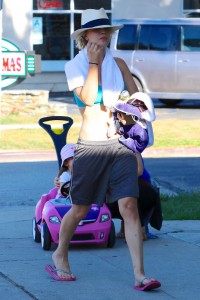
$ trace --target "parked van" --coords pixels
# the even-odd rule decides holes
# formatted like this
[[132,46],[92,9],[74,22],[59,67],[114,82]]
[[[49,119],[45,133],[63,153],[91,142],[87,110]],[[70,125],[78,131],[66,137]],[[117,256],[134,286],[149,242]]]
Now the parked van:
[[166,104],[175,104],[185,99],[200,99],[200,19],[177,19],[157,20],[147,19],[123,20],[119,20],[118,23],[125,24],[123,28],[113,35],[110,46],[113,56],[120,57],[125,60],[131,72],[139,90],[148,93],[152,98],[156,98]]

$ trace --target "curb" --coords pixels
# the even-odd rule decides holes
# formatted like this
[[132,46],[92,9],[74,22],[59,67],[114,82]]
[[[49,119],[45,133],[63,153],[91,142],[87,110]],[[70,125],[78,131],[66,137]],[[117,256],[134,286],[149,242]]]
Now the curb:
[[[44,161],[57,161],[57,158],[55,150],[34,150],[36,151],[28,150],[0,150],[0,163],[11,162]],[[143,158],[162,158],[195,157],[199,157],[200,155],[200,147],[187,147],[183,148],[165,148],[161,149],[155,148],[147,148],[143,153]]]

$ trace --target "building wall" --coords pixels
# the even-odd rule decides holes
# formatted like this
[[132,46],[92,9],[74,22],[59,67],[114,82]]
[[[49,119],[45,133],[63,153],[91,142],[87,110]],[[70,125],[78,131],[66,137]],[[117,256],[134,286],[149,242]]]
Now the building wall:
[[113,6],[113,19],[122,19],[145,18],[165,18],[182,17],[183,15],[183,0],[127,0],[123,1],[119,0],[112,0]]
[[3,29],[2,36],[17,45],[22,51],[27,50],[32,50],[31,38],[32,24],[32,0],[16,0],[18,1],[12,0],[4,0],[3,3],[3,11],[2,15],[3,25]]

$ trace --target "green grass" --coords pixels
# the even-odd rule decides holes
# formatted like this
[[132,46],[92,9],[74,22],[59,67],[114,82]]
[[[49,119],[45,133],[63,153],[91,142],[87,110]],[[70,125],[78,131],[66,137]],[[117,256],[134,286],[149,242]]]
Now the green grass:
[[199,140],[200,132],[200,120],[183,120],[171,119],[161,120],[157,119],[153,124],[154,131],[155,141],[154,147],[186,147],[184,146],[199,147],[200,145],[200,138]]
[[[37,129],[16,129],[2,130],[0,133],[0,146],[1,150],[53,150],[55,149],[51,138],[49,134],[43,129],[40,127]],[[38,121],[40,118],[40,116],[18,116],[14,114],[6,117],[5,116],[1,117],[1,125],[18,125],[29,124],[38,125]],[[78,134],[81,122],[81,116],[72,116],[68,115],[73,119],[74,122],[68,133],[67,138],[67,143],[73,143],[77,142]],[[54,129],[55,128],[61,129],[62,127],[63,121],[54,121],[50,123]]]
[[[164,119],[157,119],[153,124],[155,142],[153,147],[158,149],[162,148],[195,147],[200,147],[200,120],[186,120]],[[41,128],[37,129],[27,129],[3,130],[1,131],[0,148],[3,150],[34,150],[53,150],[54,148],[52,141],[49,135]],[[38,124],[38,120],[43,116],[22,116],[15,114],[10,115],[1,117],[1,125],[20,124]],[[81,122],[81,117],[76,115],[69,115],[74,121],[74,125],[70,128],[67,139],[67,142],[75,143],[77,140]]]
[[181,193],[175,196],[171,195],[161,195],[161,202],[164,220],[199,220],[200,218],[200,189],[199,191]]

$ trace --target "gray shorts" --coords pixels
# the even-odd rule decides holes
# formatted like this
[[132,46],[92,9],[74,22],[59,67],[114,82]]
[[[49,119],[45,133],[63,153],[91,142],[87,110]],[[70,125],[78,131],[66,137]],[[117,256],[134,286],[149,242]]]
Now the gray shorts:
[[129,197],[133,197],[138,198],[139,191],[138,190],[138,174],[137,161],[133,152],[120,143],[117,139],[105,141],[86,141],[78,139],[77,148],[75,151],[72,174],[72,178],[70,191],[70,195],[73,203],[79,205],[86,205],[97,204],[101,206],[104,202],[111,203],[117,201],[122,198]]

